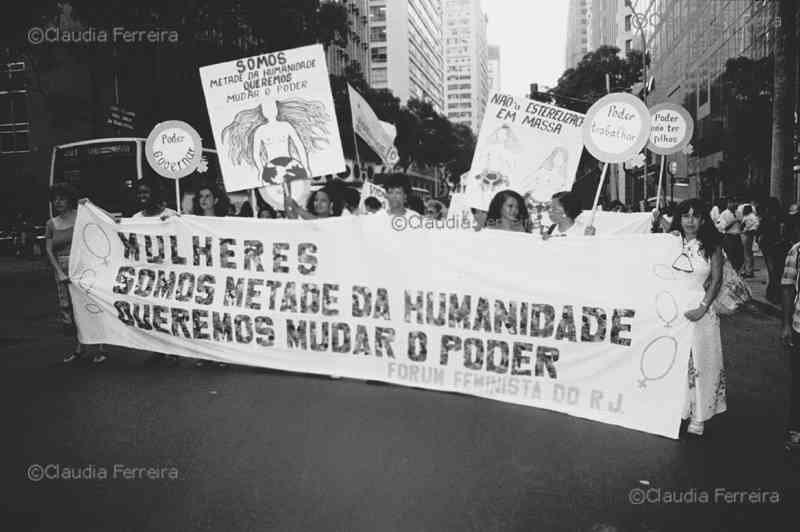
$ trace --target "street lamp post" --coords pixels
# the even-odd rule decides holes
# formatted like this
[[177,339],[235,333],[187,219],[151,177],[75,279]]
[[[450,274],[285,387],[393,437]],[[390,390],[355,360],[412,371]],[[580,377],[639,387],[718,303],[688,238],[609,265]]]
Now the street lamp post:
[[[647,23],[647,18],[651,5],[649,5],[645,13],[640,15],[635,9],[633,0],[625,0],[625,4],[629,9],[633,15],[633,24],[639,31],[642,42],[642,65],[643,79],[642,100],[646,107],[647,103],[647,92],[648,88],[647,71],[647,43],[644,29]],[[647,188],[648,166],[647,155],[645,155],[645,163],[643,171],[643,199],[647,203]]]

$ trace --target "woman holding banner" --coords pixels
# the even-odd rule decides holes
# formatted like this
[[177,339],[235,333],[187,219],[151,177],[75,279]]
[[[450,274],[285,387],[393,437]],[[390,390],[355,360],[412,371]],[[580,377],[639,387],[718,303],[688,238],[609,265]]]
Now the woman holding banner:
[[[45,248],[47,257],[54,271],[55,276],[61,321],[65,334],[76,340],[76,348],[62,359],[64,363],[71,363],[80,360],[86,347],[77,340],[77,331],[69,288],[70,281],[69,272],[69,260],[77,211],[78,195],[73,187],[65,183],[58,183],[51,188],[51,200],[55,216],[47,221],[45,232]],[[107,357],[101,344],[92,359],[92,363],[99,364],[105,361]]]
[[531,220],[525,202],[521,195],[514,191],[510,190],[504,190],[497,193],[493,198],[490,204],[485,224],[485,228],[519,232],[530,232]]
[[[193,201],[193,214],[199,216],[215,216],[219,217],[228,215],[230,200],[226,194],[210,183],[202,183],[195,194]],[[206,361],[202,359],[196,359],[195,364],[196,367],[202,367],[206,365]],[[219,362],[218,367],[227,367],[227,363]]]
[[333,188],[327,185],[311,193],[307,201],[305,209],[299,206],[291,196],[285,195],[286,210],[289,218],[300,218],[305,220],[325,218],[333,216],[341,216],[343,205]]
[[550,227],[542,236],[544,240],[554,237],[574,236],[578,236],[582,235],[591,236],[595,234],[595,229],[592,227],[588,227],[575,219],[581,214],[581,208],[580,201],[577,195],[570,191],[564,191],[556,193],[552,196],[549,208],[549,215],[552,222],[554,222]]
[[688,394],[683,418],[689,419],[688,433],[698,436],[703,434],[704,422],[716,414],[726,411],[726,379],[724,369],[719,319],[712,305],[719,292],[722,281],[723,256],[722,236],[715,227],[709,215],[709,209],[700,199],[690,199],[679,204],[675,213],[672,229],[679,233],[683,240],[683,251],[672,268],[685,273],[687,281],[693,284],[697,297],[697,306],[685,313],[686,318],[695,323],[689,361]]

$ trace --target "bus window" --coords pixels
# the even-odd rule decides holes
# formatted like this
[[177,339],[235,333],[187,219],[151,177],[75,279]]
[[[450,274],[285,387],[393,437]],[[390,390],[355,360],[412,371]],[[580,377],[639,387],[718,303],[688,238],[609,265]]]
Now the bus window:
[[136,150],[136,140],[129,141],[111,141],[107,143],[90,143],[68,147],[56,148],[54,156],[53,174],[51,178],[51,183],[67,182],[75,187],[81,196],[86,196],[94,203],[111,212],[129,213],[132,189],[127,185],[137,180]]

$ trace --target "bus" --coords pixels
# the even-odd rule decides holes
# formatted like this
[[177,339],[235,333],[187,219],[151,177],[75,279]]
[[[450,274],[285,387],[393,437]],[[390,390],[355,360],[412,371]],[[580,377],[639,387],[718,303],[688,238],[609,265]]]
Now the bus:
[[[135,197],[136,182],[143,179],[149,182],[160,181],[165,193],[165,199],[170,207],[183,212],[190,208],[192,195],[198,181],[213,179],[221,191],[225,189],[215,149],[203,148],[203,155],[208,167],[206,172],[194,172],[179,181],[182,194],[182,206],[175,206],[174,180],[164,178],[155,173],[146,160],[144,153],[145,138],[133,137],[91,139],[56,146],[52,149],[50,173],[50,185],[66,182],[76,187],[80,194],[112,214],[128,216],[139,210]],[[249,192],[244,191],[227,194],[238,214],[244,201],[249,200]]]

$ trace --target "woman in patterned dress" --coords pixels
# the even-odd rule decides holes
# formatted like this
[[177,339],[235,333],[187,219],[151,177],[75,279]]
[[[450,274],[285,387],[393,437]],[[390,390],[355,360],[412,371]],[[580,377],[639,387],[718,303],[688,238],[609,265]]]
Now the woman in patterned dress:
[[694,323],[691,352],[689,360],[688,393],[683,417],[690,420],[686,432],[698,436],[702,436],[705,421],[726,410],[726,382],[723,359],[719,318],[712,306],[721,286],[723,261],[722,238],[710,218],[708,206],[698,199],[690,199],[679,204],[676,210],[672,228],[683,238],[683,253],[674,267],[683,272],[696,293],[696,307],[685,312],[685,316]]

